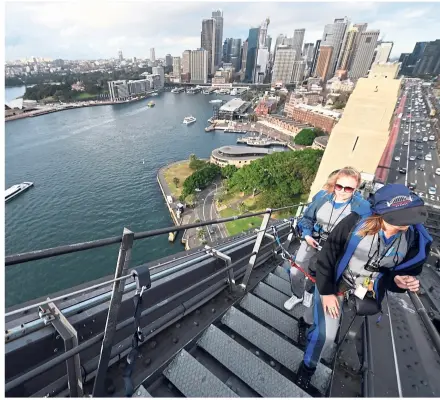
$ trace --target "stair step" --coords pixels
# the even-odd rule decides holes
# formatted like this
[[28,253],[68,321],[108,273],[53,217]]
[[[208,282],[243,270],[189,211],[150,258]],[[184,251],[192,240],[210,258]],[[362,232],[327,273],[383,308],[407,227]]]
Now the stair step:
[[133,397],[137,397],[141,398],[152,397],[149,392],[145,389],[143,385],[140,385],[134,392],[132,396]]
[[272,273],[270,273],[264,280],[265,283],[283,293],[288,296],[292,296],[292,291],[290,282]]
[[239,344],[212,324],[205,332],[197,344],[206,351],[259,394],[264,397],[310,397],[309,395],[270,366]]
[[235,393],[203,365],[200,363],[187,352],[184,349],[176,356],[167,368],[163,372],[167,379],[175,385],[179,391],[183,393],[185,397],[222,397],[239,397]]
[[[276,334],[269,329],[260,324],[234,307],[233,307],[222,317],[222,322],[241,336],[266,353],[291,371],[296,373],[303,358],[304,353],[299,349]],[[324,395],[329,385],[331,375],[331,370],[323,364],[319,363],[311,381],[312,385],[318,389]]]
[[306,309],[302,304],[296,305],[291,311],[285,310],[284,305],[285,301],[291,297],[282,293],[268,285],[262,282],[260,282],[254,290],[253,293],[279,309],[280,309],[298,319],[303,315]]
[[248,293],[240,302],[240,306],[255,316],[291,339],[296,342],[298,338],[298,328],[297,321],[254,295],[252,293]]
[[275,275],[285,280],[290,283],[290,278],[289,274],[283,267],[279,266],[277,266],[275,270],[273,272]]

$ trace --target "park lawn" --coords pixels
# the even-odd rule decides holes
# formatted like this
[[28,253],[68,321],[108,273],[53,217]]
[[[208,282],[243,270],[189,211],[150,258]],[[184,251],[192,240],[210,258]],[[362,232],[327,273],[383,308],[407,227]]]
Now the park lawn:
[[[259,228],[262,221],[262,217],[251,217],[243,219],[227,222],[225,224],[226,228],[230,236],[236,235],[244,231],[254,228]],[[233,216],[238,214],[238,211],[230,208],[220,211],[220,215],[224,218]]]
[[[178,198],[181,194],[183,186],[185,179],[191,175],[194,171],[189,168],[189,160],[176,164],[174,164],[165,170],[164,173],[165,180],[167,183],[174,198]],[[173,181],[176,176],[179,180],[177,188]]]
[[85,92],[79,92],[75,97],[76,100],[84,100],[93,99],[97,97],[97,94],[92,94]]

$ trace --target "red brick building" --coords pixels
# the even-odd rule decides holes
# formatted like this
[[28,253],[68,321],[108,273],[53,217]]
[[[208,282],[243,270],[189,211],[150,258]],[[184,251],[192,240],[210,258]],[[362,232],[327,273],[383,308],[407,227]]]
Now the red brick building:
[[309,124],[315,127],[317,127],[328,133],[330,133],[333,128],[339,120],[340,114],[332,111],[316,107],[301,105],[303,106],[293,107],[288,117],[300,122]]

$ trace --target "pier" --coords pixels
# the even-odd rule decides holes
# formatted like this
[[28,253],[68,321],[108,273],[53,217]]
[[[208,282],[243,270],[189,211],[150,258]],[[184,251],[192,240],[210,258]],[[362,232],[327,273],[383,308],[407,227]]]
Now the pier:
[[246,137],[238,138],[236,142],[238,143],[245,144],[249,146],[262,147],[277,146],[281,146],[286,147],[287,143],[283,141],[279,141],[274,139],[271,139],[265,136],[248,136]]

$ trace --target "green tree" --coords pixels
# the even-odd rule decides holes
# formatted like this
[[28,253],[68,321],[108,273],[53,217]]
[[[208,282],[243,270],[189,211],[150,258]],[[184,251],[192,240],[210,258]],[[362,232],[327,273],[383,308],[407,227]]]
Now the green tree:
[[192,170],[196,170],[196,171],[202,168],[206,165],[206,162],[197,158],[195,155],[196,154],[191,154],[189,158],[189,166]]
[[197,233],[197,237],[200,239],[204,239],[205,237],[205,230],[204,228],[200,228]]
[[180,181],[180,179],[176,177],[173,178],[173,183],[175,184],[176,188],[177,188]]
[[306,128],[302,130],[296,135],[294,140],[295,144],[299,145],[310,146],[312,145],[316,135],[313,129],[310,129]]
[[[196,198],[195,194],[188,194],[190,195],[186,196],[184,200],[187,205],[191,207],[195,206]],[[197,221],[195,222],[199,222],[201,221]]]
[[231,178],[236,171],[238,171],[238,168],[234,165],[227,165],[221,169],[221,174],[222,178],[226,178],[227,179]]
[[190,176],[186,178],[183,184],[183,189],[182,193],[181,198],[184,199],[190,194],[194,194],[197,188],[203,189],[209,185],[219,176],[221,172],[221,168],[214,164],[209,163],[205,163],[204,167],[196,171]]

